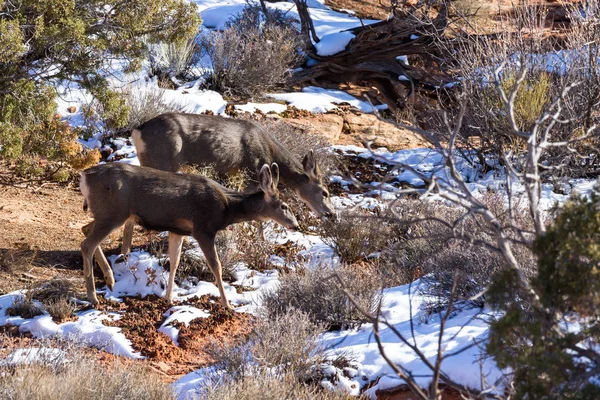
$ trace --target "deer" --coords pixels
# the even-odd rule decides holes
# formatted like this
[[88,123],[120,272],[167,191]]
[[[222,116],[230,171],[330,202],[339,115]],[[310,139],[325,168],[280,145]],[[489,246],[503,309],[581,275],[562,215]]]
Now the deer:
[[[218,175],[225,176],[241,171],[258,172],[262,165],[275,163],[279,166],[281,183],[290,188],[318,217],[333,216],[334,210],[329,198],[329,192],[323,182],[321,172],[312,150],[300,161],[295,159],[293,155],[270,134],[252,122],[216,116],[179,113],[165,113],[151,119],[132,131],[132,137],[140,164],[147,167],[166,171],[175,172],[185,164],[214,167]],[[125,224],[121,254],[126,255],[130,251],[135,220],[130,220]],[[261,228],[260,233],[265,236]]]
[[239,192],[230,190],[203,176],[181,174],[117,162],[97,165],[81,172],[80,190],[84,198],[83,211],[90,210],[94,220],[82,228],[85,238],[81,243],[83,262],[83,271],[88,299],[95,306],[99,304],[96,294],[93,272],[93,258],[98,262],[108,288],[113,291],[115,281],[111,268],[99,245],[113,231],[127,222],[134,222],[150,230],[169,231],[168,239],[170,266],[166,295],[167,303],[172,305],[175,274],[180,260],[183,237],[191,235],[198,243],[214,276],[223,306],[231,309],[224,290],[221,265],[215,246],[215,237],[218,232],[233,224],[254,220],[261,221],[273,220],[289,229],[298,230],[298,223],[289,206],[280,199],[278,188],[280,172],[277,164],[265,164],[260,168],[258,190],[251,192]]

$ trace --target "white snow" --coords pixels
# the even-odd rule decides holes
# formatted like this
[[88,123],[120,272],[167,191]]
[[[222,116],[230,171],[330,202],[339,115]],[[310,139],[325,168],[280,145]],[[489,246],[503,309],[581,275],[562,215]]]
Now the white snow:
[[27,348],[19,348],[10,353],[6,358],[0,361],[0,366],[5,366],[14,367],[20,365],[27,365],[36,363],[45,364],[49,364],[64,363],[68,362],[66,354],[63,350],[57,348],[41,347],[29,347]]
[[278,113],[278,114],[283,112],[287,110],[287,106],[285,104],[277,103],[254,103],[250,102],[242,105],[236,105],[235,108],[237,110],[243,112],[255,113],[257,110],[265,114],[272,112]]
[[366,101],[362,101],[347,93],[339,90],[321,88],[313,86],[309,86],[302,89],[302,92],[290,93],[279,93],[269,94],[270,97],[288,102],[292,106],[315,113],[324,113],[337,108],[337,104],[347,103],[355,107],[364,112],[370,113],[379,110],[387,109],[387,105],[383,105],[373,106]]
[[[329,34],[335,33],[361,26],[361,23],[367,25],[375,23],[380,21],[366,19],[362,20],[346,13],[334,11],[330,9],[321,2],[313,0],[307,2],[311,16],[313,20],[316,33],[321,38]],[[208,28],[219,30],[225,29],[228,21],[235,15],[240,13],[247,4],[245,0],[227,0],[223,1],[215,0],[193,0],[198,5],[203,21],[203,25]],[[289,16],[299,20],[298,13],[295,6],[290,2],[281,1],[273,3],[267,1],[266,5],[270,8],[280,10],[284,12]]]
[[[429,317],[422,314],[421,307],[426,298],[417,293],[420,280],[408,285],[385,289],[382,307],[382,316],[399,332],[418,347],[430,361],[434,361],[437,355],[440,324],[438,316]],[[393,371],[380,354],[376,342],[373,338],[372,326],[368,323],[357,330],[325,333],[323,337],[323,345],[332,347],[333,352],[347,352],[356,356],[359,366],[358,373],[363,373],[371,379],[375,377],[384,377],[374,386],[368,389],[366,393],[375,399],[375,390],[398,386],[404,383]],[[444,361],[441,369],[457,382],[474,389],[481,388],[481,372],[487,377],[487,382],[494,382],[501,378],[501,372],[492,360],[487,359],[479,362],[482,350],[479,346],[474,347]],[[482,319],[485,314],[479,308],[460,312],[455,316],[447,321],[443,343],[444,353],[452,353],[478,342],[484,342],[488,332],[488,325]],[[432,377],[432,373],[408,346],[401,345],[400,339],[387,327],[381,325],[380,335],[384,350],[393,362],[400,364],[414,374],[418,383],[423,387],[427,387]],[[362,387],[365,383],[358,379],[356,384]],[[411,329],[411,318],[414,325]]]
[[397,56],[396,59],[401,63],[405,65],[409,65],[408,59],[409,58],[405,55],[401,56]]
[[355,38],[354,34],[350,32],[340,32],[326,35],[321,38],[319,43],[315,44],[315,46],[318,55],[323,56],[330,56],[338,53],[344,50],[350,41]]
[[141,358],[141,355],[133,350],[130,343],[120,331],[120,328],[102,325],[103,320],[120,318],[117,314],[93,310],[76,313],[77,320],[59,324],[55,323],[47,313],[30,319],[25,319],[19,316],[11,317],[6,315],[6,309],[12,306],[14,302],[23,297],[23,293],[19,291],[0,296],[0,326],[10,325],[19,327],[19,331],[25,333],[29,332],[36,338],[60,337],[78,342],[86,343],[91,346],[103,349],[114,354],[135,358]]

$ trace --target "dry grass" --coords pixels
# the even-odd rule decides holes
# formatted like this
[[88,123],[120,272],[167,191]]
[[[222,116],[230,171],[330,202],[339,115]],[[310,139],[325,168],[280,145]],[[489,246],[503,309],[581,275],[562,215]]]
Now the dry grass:
[[60,323],[74,316],[74,313],[76,309],[75,303],[71,300],[65,297],[60,297],[60,298],[48,300],[43,303],[46,310],[51,316],[55,322]]
[[44,314],[43,308],[35,301],[31,297],[29,290],[25,295],[17,297],[13,302],[12,306],[7,308],[5,312],[7,316],[21,316],[22,318],[29,319]]
[[157,76],[160,84],[173,77],[183,77],[189,75],[194,64],[198,61],[201,49],[197,37],[193,37],[186,41],[180,42],[167,43],[163,42],[159,43],[153,43],[148,45],[148,58],[150,62],[151,76]]
[[130,365],[126,366],[116,363],[109,368],[101,366],[80,356],[69,355],[70,361],[62,360],[61,365],[46,365],[37,363],[6,368],[0,373],[0,398],[10,400],[54,399],[69,400],[78,400],[85,399],[94,400],[117,399],[140,400],[154,399],[159,400],[175,400],[175,395],[171,387],[164,383],[147,368],[139,365]]
[[268,400],[293,399],[302,400],[311,400],[315,399],[330,400],[355,400],[360,398],[344,393],[329,391],[319,387],[298,382],[291,372],[281,377],[265,374],[248,376],[241,380],[233,381],[226,381],[220,385],[209,386],[206,390],[204,398],[208,400],[253,400],[257,399]]
[[28,249],[0,249],[0,271],[5,272],[13,272],[17,270],[21,270],[26,268],[32,265],[36,257],[36,252]]

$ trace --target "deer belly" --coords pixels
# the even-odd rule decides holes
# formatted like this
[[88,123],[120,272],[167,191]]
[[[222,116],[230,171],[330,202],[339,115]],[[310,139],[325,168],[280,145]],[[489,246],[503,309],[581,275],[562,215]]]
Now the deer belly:
[[136,223],[140,225],[146,229],[160,232],[167,231],[172,232],[179,235],[183,235],[187,236],[192,234],[193,228],[193,224],[191,221],[184,219],[176,219],[169,221],[161,221],[144,218],[136,216]]

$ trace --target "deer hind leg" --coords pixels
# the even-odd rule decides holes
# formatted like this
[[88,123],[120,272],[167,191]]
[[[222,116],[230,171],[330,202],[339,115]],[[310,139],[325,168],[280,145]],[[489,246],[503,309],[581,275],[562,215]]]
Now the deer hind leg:
[[216,249],[214,239],[215,241],[215,235],[195,234],[194,237],[198,242],[203,252],[211,271],[215,278],[217,287],[218,287],[220,293],[222,305],[227,308],[232,309],[227,300],[222,279],[222,268]]
[[184,236],[169,232],[169,249],[170,269],[166,295],[169,306],[172,304],[173,290],[174,283],[176,272],[178,266],[180,261],[181,251]]
[[125,256],[130,253],[131,248],[135,223],[134,219],[128,219],[124,225],[123,234],[123,240],[122,244],[121,253]]
[[[101,248],[99,244],[94,253],[94,258],[102,270],[105,282],[109,289],[113,292],[114,288],[115,280],[112,269]],[[82,227],[82,231],[86,237],[87,237],[94,227],[95,225],[95,221],[92,222]]]
[[[87,230],[86,238],[82,241],[81,246],[83,261],[83,270],[84,278],[86,281],[86,288],[88,299],[93,305],[97,305],[99,302],[96,295],[93,271],[93,259],[94,255],[98,250],[101,254],[101,249],[99,249],[99,245],[111,232],[115,227],[115,226],[103,224],[99,224],[93,222],[84,227],[84,234]],[[106,267],[108,264],[102,253],[101,259],[107,264],[100,263],[100,265]],[[103,267],[103,273],[110,271],[110,275],[112,276],[112,272],[109,265],[106,272]],[[114,276],[112,280],[114,284]]]
[[264,224],[262,221],[257,221],[257,235],[260,240],[265,241],[267,240],[265,235]]

